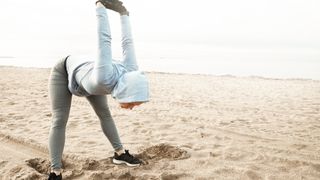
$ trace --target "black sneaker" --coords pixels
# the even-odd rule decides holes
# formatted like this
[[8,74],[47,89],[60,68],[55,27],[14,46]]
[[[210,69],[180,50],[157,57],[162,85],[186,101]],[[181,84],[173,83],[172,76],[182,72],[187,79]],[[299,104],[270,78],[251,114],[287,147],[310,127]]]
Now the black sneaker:
[[48,180],[62,180],[62,175],[61,174],[57,176],[55,173],[51,172],[49,175],[49,176]]
[[122,15],[129,15],[129,13],[125,7],[123,6],[123,2],[122,2],[118,0],[98,0],[96,3],[100,2],[101,3],[105,6],[105,8],[115,11],[121,14]]
[[142,163],[138,158],[137,158],[131,155],[128,150],[125,150],[125,153],[123,153],[120,155],[119,156],[116,152],[113,158],[113,163],[116,164],[126,164],[128,166],[133,166],[131,167],[138,166]]

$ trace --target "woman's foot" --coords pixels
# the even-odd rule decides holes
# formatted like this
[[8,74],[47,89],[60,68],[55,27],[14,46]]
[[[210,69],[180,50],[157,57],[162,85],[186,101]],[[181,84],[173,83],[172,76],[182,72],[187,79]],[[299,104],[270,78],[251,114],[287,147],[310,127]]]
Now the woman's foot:
[[124,7],[122,2],[118,0],[98,0],[96,3],[100,2],[105,8],[115,11],[119,13],[121,14],[119,15],[129,15],[129,13],[125,7]]
[[61,173],[58,175],[57,175],[53,172],[52,171],[49,175],[49,176],[48,180],[62,180],[62,176]]
[[128,150],[125,150],[125,153],[123,153],[119,155],[115,152],[113,159],[113,163],[116,164],[126,164],[128,166],[133,166],[131,167],[138,166],[143,162],[141,161],[137,158],[130,154]]

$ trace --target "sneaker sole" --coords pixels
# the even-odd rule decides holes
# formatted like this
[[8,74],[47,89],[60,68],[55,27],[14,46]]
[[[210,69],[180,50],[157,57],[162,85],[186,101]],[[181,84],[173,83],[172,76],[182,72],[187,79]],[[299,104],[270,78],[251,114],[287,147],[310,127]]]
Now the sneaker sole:
[[140,164],[131,164],[125,161],[113,159],[113,163],[118,165],[122,164],[126,164],[128,166],[133,167],[140,166]]

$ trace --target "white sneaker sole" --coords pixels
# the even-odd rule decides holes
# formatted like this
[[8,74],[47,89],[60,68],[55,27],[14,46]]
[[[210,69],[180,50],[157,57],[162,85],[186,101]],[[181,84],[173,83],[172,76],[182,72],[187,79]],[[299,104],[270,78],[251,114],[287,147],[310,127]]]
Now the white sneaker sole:
[[118,165],[122,164],[126,164],[128,166],[133,167],[140,166],[140,164],[131,164],[125,161],[119,160],[117,160],[113,158],[113,163]]

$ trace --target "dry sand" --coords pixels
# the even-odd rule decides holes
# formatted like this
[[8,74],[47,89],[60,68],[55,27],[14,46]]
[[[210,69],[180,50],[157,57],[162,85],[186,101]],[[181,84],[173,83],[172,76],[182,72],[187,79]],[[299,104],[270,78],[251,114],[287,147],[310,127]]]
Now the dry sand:
[[[155,73],[147,73],[151,87],[151,101],[131,111],[122,109],[118,105],[113,99],[109,97],[110,107],[124,145],[144,160],[144,165],[135,168],[113,165],[109,159],[113,154],[111,146],[100,129],[99,121],[89,104],[84,98],[74,97],[69,121],[67,127],[67,136],[64,154],[64,179],[202,179],[320,179],[320,81],[293,79],[269,79],[254,77],[215,76]],[[45,179],[49,164],[47,152],[47,143],[51,117],[47,87],[49,69],[6,67],[0,67],[0,90],[2,95],[0,99],[0,179]]]

